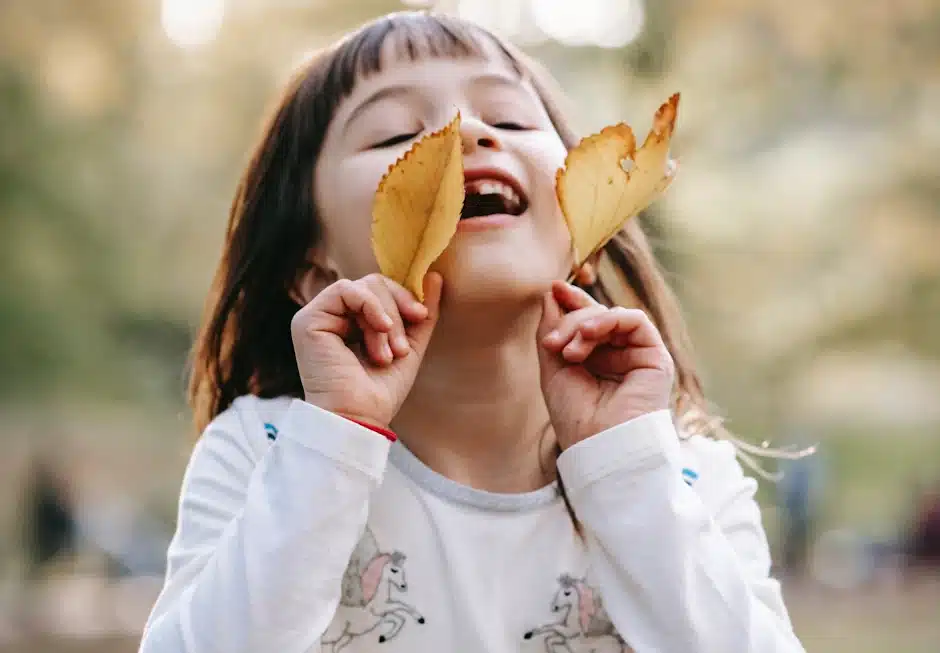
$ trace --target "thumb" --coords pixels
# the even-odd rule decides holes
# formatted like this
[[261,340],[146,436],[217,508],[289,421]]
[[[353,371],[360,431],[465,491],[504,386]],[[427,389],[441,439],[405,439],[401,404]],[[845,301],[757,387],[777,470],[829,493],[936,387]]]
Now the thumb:
[[542,386],[545,387],[547,380],[551,379],[564,365],[560,355],[547,349],[543,344],[543,340],[560,322],[563,316],[563,312],[554,297],[552,291],[547,291],[542,298],[542,313],[536,334],[536,346],[539,360]]
[[424,355],[439,318],[443,281],[442,276],[436,272],[429,272],[426,277],[424,283],[424,304],[428,311],[428,315],[421,323],[414,326],[411,331],[415,349],[420,356]]

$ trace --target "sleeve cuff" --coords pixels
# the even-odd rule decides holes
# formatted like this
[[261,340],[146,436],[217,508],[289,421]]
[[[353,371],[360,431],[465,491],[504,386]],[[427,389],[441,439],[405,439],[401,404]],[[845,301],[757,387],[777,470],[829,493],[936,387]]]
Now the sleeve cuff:
[[662,410],[640,416],[596,434],[570,447],[558,457],[559,473],[569,494],[573,496],[585,488],[614,472],[635,471],[658,465],[675,463],[680,456],[679,439],[669,410]]
[[359,424],[299,399],[293,399],[288,409],[284,425],[280,432],[280,437],[285,437],[309,449],[314,450],[335,461],[364,473],[377,481],[381,481],[385,468],[391,443],[387,438]]

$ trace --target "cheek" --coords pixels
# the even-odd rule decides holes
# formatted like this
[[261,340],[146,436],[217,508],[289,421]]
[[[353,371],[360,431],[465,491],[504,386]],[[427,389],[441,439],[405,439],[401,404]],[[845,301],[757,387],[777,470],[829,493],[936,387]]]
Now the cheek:
[[358,278],[376,270],[377,266],[371,249],[371,217],[374,192],[381,177],[388,168],[388,164],[374,163],[350,160],[322,169],[317,178],[317,207],[326,233],[329,252],[339,266],[342,274],[347,277]]
[[534,164],[542,175],[550,178],[553,189],[555,176],[558,169],[564,167],[565,161],[568,151],[561,140],[553,134],[546,134],[532,143],[530,157]]
[[344,165],[340,165],[335,168],[334,187],[340,200],[340,208],[345,214],[342,219],[355,219],[359,221],[365,216],[370,216],[375,192],[385,168],[375,165],[358,165],[351,162]]
[[557,199],[555,184],[556,175],[558,170],[563,167],[567,151],[563,144],[556,138],[543,138],[532,144],[526,156],[530,169],[530,177],[533,181],[536,195],[534,199],[534,208],[538,211],[540,221],[561,229],[567,232]]
[[564,166],[564,162],[567,152],[563,144],[556,138],[545,137],[534,140],[523,153],[529,170],[529,175],[536,196],[532,199],[540,213],[554,213],[558,211],[555,187],[555,179],[557,171]]
[[539,140],[530,157],[534,170],[533,174],[536,181],[538,197],[535,205],[537,228],[541,233],[540,238],[545,245],[545,253],[552,261],[562,262],[565,271],[570,265],[571,236],[557,200],[555,181],[557,171],[563,167],[568,152],[563,143],[556,136]]

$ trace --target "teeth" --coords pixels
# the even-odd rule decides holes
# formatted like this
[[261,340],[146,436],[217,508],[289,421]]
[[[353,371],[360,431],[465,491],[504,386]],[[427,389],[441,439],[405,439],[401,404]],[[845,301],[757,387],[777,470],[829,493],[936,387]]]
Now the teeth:
[[511,186],[500,181],[483,179],[472,181],[465,184],[465,192],[468,194],[477,194],[482,195],[493,194],[500,195],[506,199],[509,204],[518,204],[522,201],[519,196]]

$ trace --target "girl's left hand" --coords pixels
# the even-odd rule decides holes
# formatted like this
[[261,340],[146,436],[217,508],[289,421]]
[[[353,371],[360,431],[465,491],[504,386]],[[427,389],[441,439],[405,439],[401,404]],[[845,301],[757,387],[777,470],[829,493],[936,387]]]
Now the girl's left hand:
[[641,310],[602,306],[580,288],[558,281],[543,299],[543,312],[537,335],[541,375],[541,386],[559,444],[565,449],[597,433],[641,415],[670,407],[674,370],[673,362],[660,334],[648,316]]

